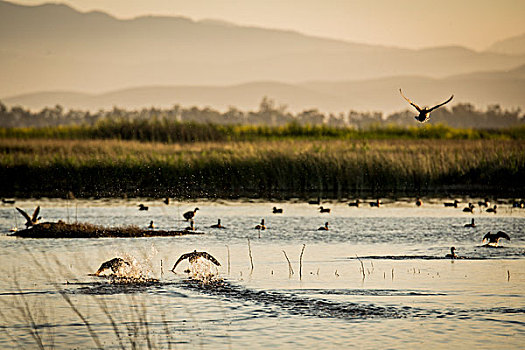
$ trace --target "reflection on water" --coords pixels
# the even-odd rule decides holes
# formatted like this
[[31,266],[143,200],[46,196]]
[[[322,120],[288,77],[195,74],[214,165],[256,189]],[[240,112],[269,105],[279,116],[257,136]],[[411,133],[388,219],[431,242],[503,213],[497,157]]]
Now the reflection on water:
[[[388,203],[382,208],[351,208],[344,204],[332,203],[330,214],[320,214],[316,207],[305,204],[279,203],[284,214],[272,215],[273,203],[198,203],[196,226],[206,235],[131,239],[20,239],[0,236],[0,262],[2,267],[0,348],[35,348],[40,340],[45,347],[68,348],[94,348],[98,342],[105,348],[155,347],[160,348],[240,348],[244,347],[315,348],[353,347],[360,348],[442,347],[520,348],[525,341],[525,212],[498,205],[497,215],[479,211],[473,215],[427,200],[421,209],[407,203]],[[79,201],[79,205],[49,200],[42,205],[43,221],[77,220],[103,225],[131,224],[146,227],[152,219],[160,230],[188,226],[181,214],[197,203],[178,203],[169,206],[141,201],[151,208],[148,212],[138,211],[135,202]],[[221,262],[220,268],[204,260],[182,262],[174,274],[169,271],[180,255],[195,250],[208,252]],[[130,267],[104,277],[92,276],[101,263],[115,257],[121,257],[132,263]],[[488,232],[506,231],[512,238],[497,248],[482,247],[481,239]],[[0,207],[0,230],[5,233],[14,225],[13,207]],[[452,245],[463,259],[444,259]],[[268,229],[260,232],[252,228],[264,218]],[[227,230],[209,228],[220,218]],[[464,228],[473,216],[476,220],[476,228]],[[330,231],[317,231],[327,220],[330,224]],[[37,203],[28,201],[16,204],[33,208]],[[304,243],[305,247],[299,279],[300,254]]]

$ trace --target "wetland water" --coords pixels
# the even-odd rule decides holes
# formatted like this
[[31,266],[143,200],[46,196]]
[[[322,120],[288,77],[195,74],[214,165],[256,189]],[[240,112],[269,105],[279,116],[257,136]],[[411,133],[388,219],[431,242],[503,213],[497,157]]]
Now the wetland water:
[[[184,348],[223,349],[234,348],[417,348],[522,348],[525,343],[525,209],[511,209],[509,205],[499,204],[497,215],[476,209],[474,214],[462,212],[465,201],[457,208],[444,208],[441,200],[426,201],[420,209],[411,202],[387,203],[379,208],[371,208],[366,202],[358,209],[342,203],[323,203],[332,209],[331,214],[321,214],[314,205],[295,203],[197,202],[164,204],[160,201],[111,200],[81,201],[42,200],[20,201],[15,204],[31,212],[39,203],[43,221],[70,220],[112,226],[133,224],[145,228],[152,219],[159,229],[181,229],[189,225],[182,218],[182,213],[197,207],[196,226],[204,235],[178,237],[94,239],[21,239],[5,235],[15,223],[14,206],[0,206],[0,263],[2,270],[0,289],[1,311],[0,348],[37,348],[40,340],[46,348],[97,348],[97,343],[104,348]],[[206,284],[190,280],[184,271],[189,265],[187,260],[181,263],[174,274],[169,271],[179,256],[194,249],[207,251],[222,263],[218,269],[219,281]],[[132,273],[140,272],[156,281],[139,283],[115,283],[108,279],[90,276],[103,262],[117,256],[132,260]],[[481,247],[481,238],[488,232],[506,231],[512,241],[502,241],[499,248]],[[452,260],[443,259],[454,245],[458,254],[469,259]],[[264,217],[268,230],[259,232],[253,228]],[[227,230],[209,229],[219,217]],[[284,214],[272,214],[272,206],[284,208]],[[291,277],[283,249],[290,260],[294,273]],[[317,231],[327,220],[331,231]],[[148,205],[149,211],[138,211],[137,203]],[[477,228],[464,228],[475,217]],[[205,263],[197,263],[194,269],[209,268]],[[251,271],[248,237],[254,266]],[[23,227],[22,217],[16,213],[19,227]],[[300,254],[304,243],[305,247],[300,270]]]

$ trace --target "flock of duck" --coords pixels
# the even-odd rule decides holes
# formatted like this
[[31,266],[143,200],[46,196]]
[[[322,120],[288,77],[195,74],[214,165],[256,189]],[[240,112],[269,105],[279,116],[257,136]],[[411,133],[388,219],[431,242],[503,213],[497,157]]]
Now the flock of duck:
[[[219,261],[206,252],[199,252],[195,251],[181,255],[174,265],[171,271],[174,272],[177,265],[183,260],[188,259],[190,263],[202,258],[206,259],[220,267]],[[121,268],[130,263],[121,258],[115,258],[103,263],[95,273],[96,276],[109,269],[115,273]],[[510,241],[510,236],[501,230],[494,234],[490,232],[486,233],[482,240],[488,247],[493,247],[498,245],[500,239],[505,239]],[[22,209],[17,207],[15,208],[26,220],[25,226],[28,228],[38,224],[41,219],[39,215],[40,211],[40,206],[37,207],[31,216]],[[184,229],[188,231],[195,231],[195,217],[199,208],[197,207],[192,210],[183,213],[182,216],[190,225]],[[480,209],[490,213],[497,214],[497,204],[491,207],[488,198],[477,203]],[[451,247],[450,253],[445,255],[446,258],[455,259],[462,258],[456,254],[456,247]],[[259,230],[259,238],[260,236],[260,231],[266,230],[265,219],[263,218],[260,223],[254,226],[254,229]],[[357,199],[348,203],[348,206],[357,208],[364,204],[361,200]],[[379,198],[367,203],[371,207],[381,207],[383,204]],[[469,203],[462,211],[473,213],[476,207],[473,203]],[[459,200],[443,203],[445,207],[449,207],[458,208]],[[512,207],[525,208],[525,200],[512,202]],[[217,229],[225,229],[219,218],[216,224],[211,225],[210,228]],[[330,213],[332,209],[322,206],[318,206],[319,213]],[[330,231],[329,222],[325,222],[326,223],[317,229],[320,231]],[[284,210],[275,206],[271,209],[273,214],[283,214]],[[464,225],[465,228],[472,228],[476,227],[475,220],[473,217],[470,222]],[[148,211],[149,207],[139,203],[138,208],[139,211]],[[307,202],[313,205],[320,205],[322,200],[318,196],[317,200]],[[420,208],[423,204],[421,199],[417,197],[415,205]],[[153,221],[149,222],[148,229],[155,229],[156,227]],[[169,205],[169,197],[162,202]],[[14,201],[8,203],[14,205]],[[1,201],[7,203],[6,199]]]

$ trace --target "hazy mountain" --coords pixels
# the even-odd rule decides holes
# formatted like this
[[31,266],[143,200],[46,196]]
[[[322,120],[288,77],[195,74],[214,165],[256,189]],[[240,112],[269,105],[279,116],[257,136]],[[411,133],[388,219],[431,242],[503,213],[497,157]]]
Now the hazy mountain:
[[525,55],[525,32],[523,34],[502,40],[495,43],[488,48],[487,51],[504,54],[519,55]]
[[[28,7],[0,1],[0,97],[38,91],[86,91],[98,93],[137,86],[182,85],[230,85],[230,90],[247,88],[260,94],[271,95],[273,91],[263,91],[264,85],[237,85],[252,81],[276,81],[293,83],[279,85],[284,91],[289,86],[298,87],[297,83],[314,80],[346,80],[373,79],[389,76],[407,75],[428,76],[436,78],[475,71],[511,69],[525,62],[525,57],[486,52],[482,53],[459,47],[448,47],[413,50],[358,44],[303,35],[297,32],[238,26],[230,23],[210,20],[198,21],[180,17],[140,17],[128,20],[120,20],[100,12],[81,13],[65,5],[50,4]],[[219,100],[220,95],[214,95],[216,88],[211,88],[207,96],[211,104],[218,101],[224,105],[235,104],[227,100]],[[309,101],[308,94],[319,93],[308,89],[295,99]],[[192,93],[180,91],[179,96]],[[245,97],[247,92],[240,91]]]
[[93,94],[62,92],[50,92],[26,94],[3,99],[7,105],[19,105],[34,109],[39,109],[57,104],[70,108],[97,110],[101,108],[109,109],[115,106],[131,109],[155,106],[167,108],[177,104],[185,106],[208,106],[225,111],[230,105],[245,110],[256,110],[263,96],[268,96],[279,104],[287,104],[290,110],[296,112],[311,108],[317,108],[324,112],[347,112],[352,109],[359,111],[378,111],[389,112],[412,108],[399,96],[398,89],[403,88],[406,95],[420,105],[430,105],[443,101],[451,95],[456,95],[452,104],[463,102],[470,102],[482,107],[492,104],[498,104],[505,108],[519,107],[525,110],[525,65],[513,70],[471,73],[438,79],[418,76],[400,76],[375,79],[331,82],[327,81],[316,81],[294,84],[285,84],[277,82],[261,82],[224,86],[154,86],[120,90],[102,94]]

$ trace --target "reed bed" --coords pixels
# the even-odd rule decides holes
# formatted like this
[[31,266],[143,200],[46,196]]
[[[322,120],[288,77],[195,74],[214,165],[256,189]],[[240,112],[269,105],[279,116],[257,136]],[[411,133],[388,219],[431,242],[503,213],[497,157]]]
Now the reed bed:
[[438,195],[452,193],[514,195],[523,193],[525,173],[525,140],[519,140],[335,140],[305,140],[297,139],[221,142],[195,142],[186,144],[146,143],[135,141],[107,140],[0,139],[0,197],[66,197],[70,191],[77,197],[141,196],[159,198],[168,196],[181,198],[200,197],[236,198],[240,197],[279,198],[322,196],[326,198],[343,198],[355,196]]

